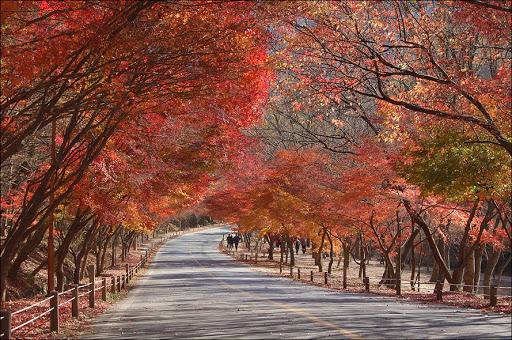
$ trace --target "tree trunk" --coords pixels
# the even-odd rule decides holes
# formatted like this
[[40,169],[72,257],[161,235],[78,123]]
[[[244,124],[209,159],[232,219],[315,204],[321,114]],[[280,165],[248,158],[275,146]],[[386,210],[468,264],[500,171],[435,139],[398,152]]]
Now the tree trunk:
[[81,257],[78,256],[78,254],[74,254],[73,259],[74,264],[73,277],[73,281],[75,284],[79,284],[80,282],[80,269]]
[[475,275],[475,261],[474,250],[470,250],[467,255],[464,267],[463,280],[464,284],[463,289],[463,291],[468,292],[473,292],[473,287]]
[[363,243],[362,234],[360,234],[359,253],[359,261],[360,267],[359,274],[359,278],[364,277],[362,278],[366,277],[366,260],[364,248]]
[[117,242],[121,228],[119,225],[114,233],[111,246],[112,247],[111,256],[111,267],[115,267],[116,265],[116,259],[117,255],[116,253],[117,247]]
[[288,250],[290,254],[290,266],[294,266],[295,264],[295,255],[292,242],[292,238],[288,235],[286,236],[287,246]]
[[[474,279],[474,249],[479,245],[480,237],[485,229],[487,229],[489,221],[492,220],[495,209],[495,206],[488,200],[485,215],[480,223],[478,237],[470,244],[470,237],[471,223],[476,212],[476,208],[478,207],[478,202],[476,202],[466,224],[466,226],[463,237],[460,243],[457,265],[453,273],[451,283],[453,283],[450,287],[451,292],[459,290],[458,284],[460,284],[463,278],[469,280],[471,277],[471,286]],[[466,276],[464,273],[465,269],[470,271]],[[472,262],[466,266],[466,261]]]
[[432,272],[430,277],[429,282],[437,282],[437,281],[439,277],[439,268],[435,259],[432,259]]
[[331,274],[332,270],[333,260],[334,262],[334,256],[333,258],[334,252],[333,241],[331,236],[330,233],[327,233],[328,241],[329,241],[330,251],[330,258],[328,268],[328,273]]
[[392,260],[391,259],[388,252],[383,255],[384,258],[386,267],[381,280],[378,284],[383,284],[387,286],[388,288],[392,288],[395,286],[394,281],[395,278],[396,280],[396,275]]
[[86,245],[91,239],[93,235],[94,225],[94,223],[87,231],[84,240],[80,246],[80,250],[75,254],[74,255],[74,268],[73,279],[75,284],[79,284],[80,283],[81,275],[81,266],[82,258],[85,256],[86,252]]
[[498,269],[496,270],[497,272],[496,286],[498,286],[499,287],[501,283],[503,273],[510,263],[512,259],[512,254],[509,254],[509,255],[506,260],[502,263]]
[[410,262],[411,271],[410,280],[410,285],[412,290],[416,289],[415,288],[415,284],[416,270],[416,262],[415,249],[414,244],[412,244],[410,252],[411,253]]
[[284,238],[283,247],[285,247],[285,263],[288,263],[289,252],[288,241],[287,243],[287,239],[286,237]]
[[83,245],[81,250],[82,260],[80,266],[80,270],[79,276],[80,281],[83,277],[85,269],[85,267],[87,263],[88,256],[91,246],[91,242],[95,235],[97,230],[97,221],[95,221],[91,226],[89,230],[90,232],[84,240]]
[[409,201],[404,199],[402,202],[413,222],[420,227],[424,234],[432,252],[434,258],[437,263],[443,278],[447,278],[449,282],[452,280],[451,274],[443,258],[442,254],[439,250],[428,225],[424,220],[417,212],[413,210]]
[[126,244],[123,242],[121,242],[121,262],[125,262],[126,258]]
[[18,254],[15,259],[11,264],[9,270],[8,275],[11,280],[16,281],[19,273],[20,273],[21,265],[27,260],[29,256],[41,242],[45,234],[47,229],[43,228],[37,229],[32,237],[28,238],[26,242],[21,245],[18,249]]
[[83,221],[82,219],[83,215],[78,212],[69,228],[67,233],[59,248],[56,252],[55,261],[56,259],[55,270],[57,279],[57,283],[56,287],[57,291],[63,291],[64,287],[64,262],[67,255],[72,242],[76,236],[82,229],[88,220]]
[[491,278],[495,270],[496,264],[497,264],[501,254],[501,250],[496,249],[492,248],[493,249],[489,251],[490,253],[486,262],[486,266],[484,274],[483,284],[484,288],[484,295],[488,298],[490,293],[490,289],[489,287],[491,282]]
[[346,245],[344,243],[343,245],[343,265],[345,268],[349,268],[350,260],[350,251]]
[[280,264],[282,265],[284,262],[284,245],[282,241],[282,237],[280,237]]
[[259,252],[259,246],[260,240],[261,239],[257,238],[255,244],[255,258],[257,262],[257,260],[259,255],[258,250]]
[[474,282],[473,280],[474,287],[474,291],[478,293],[478,287],[480,284],[482,261],[483,249],[481,245],[475,249],[475,253],[474,255],[475,259]]
[[410,236],[404,245],[401,253],[401,257],[402,269],[404,265],[405,265],[407,257],[409,256],[409,254],[413,249],[414,245],[414,241],[418,234],[419,234],[420,230],[421,229],[417,228],[412,227],[414,228]]
[[275,236],[271,234],[269,234],[268,237],[269,248],[268,249],[268,258],[269,260],[273,260],[273,256],[275,240]]
[[317,255],[317,259],[318,271],[321,272],[323,271],[322,260],[322,254],[326,236],[327,231],[325,227],[323,227],[323,231]]

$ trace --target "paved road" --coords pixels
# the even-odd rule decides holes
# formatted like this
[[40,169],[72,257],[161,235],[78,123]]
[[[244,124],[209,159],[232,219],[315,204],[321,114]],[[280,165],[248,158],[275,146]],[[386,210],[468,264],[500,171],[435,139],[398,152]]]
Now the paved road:
[[99,317],[93,327],[93,333],[85,337],[90,339],[205,338],[229,338],[234,339],[257,338],[385,338],[392,339],[415,338],[511,338],[510,316],[485,315],[475,311],[439,306],[423,305],[368,295],[337,292],[292,281],[286,278],[272,277],[252,270],[246,265],[233,262],[229,257],[218,252],[217,246],[224,229],[210,229],[168,241],[160,250],[146,276],[124,301],[118,304],[115,309]]

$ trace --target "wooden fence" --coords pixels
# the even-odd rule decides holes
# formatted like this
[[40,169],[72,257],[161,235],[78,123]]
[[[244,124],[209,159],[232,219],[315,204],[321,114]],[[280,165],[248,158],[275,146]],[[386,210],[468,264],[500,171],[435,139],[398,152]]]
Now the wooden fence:
[[[462,284],[457,284],[457,288],[472,287],[474,295],[480,295],[489,300],[489,304],[492,308],[497,305],[498,296],[511,296],[512,287],[506,286],[497,286],[492,284],[488,286],[470,286]],[[386,283],[381,283],[382,278],[377,278],[363,277],[360,283],[365,292],[370,292],[371,283],[371,279],[375,282],[380,282],[374,286],[384,286],[393,287],[397,296],[402,295],[403,288],[411,288],[410,280],[400,280],[392,278],[386,279]],[[441,281],[435,283],[429,282],[422,282],[416,281],[414,287],[418,293],[421,288],[421,284],[426,285],[435,285],[432,293],[438,301],[442,301],[445,283]],[[254,256],[242,253],[238,253],[231,249],[227,249],[222,241],[219,244],[219,248],[228,254],[242,261],[258,263],[258,259]],[[308,281],[303,277],[301,278],[301,268],[303,271],[311,268],[305,268],[295,267],[279,262],[279,273],[283,274],[283,266],[289,267],[289,277],[298,279]],[[329,286],[332,275],[327,272],[319,273],[321,276],[321,281],[317,282]],[[344,269],[341,279],[341,287],[347,290],[347,273]],[[310,269],[309,282],[315,282],[316,271]],[[478,289],[488,288],[488,294],[477,294]],[[447,285],[454,286],[452,283]]]
[[[81,285],[76,284],[71,288],[65,291],[61,292],[54,291],[50,292],[49,297],[14,312],[1,310],[0,313],[0,340],[12,339],[17,331],[30,325],[42,318],[46,318],[50,326],[50,331],[58,333],[60,328],[59,317],[59,310],[70,305],[72,317],[79,318],[79,299],[87,296],[89,308],[95,308],[96,292],[101,290],[101,299],[106,302],[108,293],[115,294],[127,289],[128,283],[132,280],[139,270],[146,266],[148,259],[148,249],[143,256],[143,253],[139,262],[134,266],[130,266],[126,263],[125,274],[120,275],[96,278],[95,265],[88,266],[89,282]],[[45,304],[49,306],[45,309],[39,310],[38,315],[13,327],[13,318],[21,317],[25,313],[32,312]],[[172,232],[170,237],[174,237],[182,234],[183,232]],[[164,236],[159,239],[164,242]]]

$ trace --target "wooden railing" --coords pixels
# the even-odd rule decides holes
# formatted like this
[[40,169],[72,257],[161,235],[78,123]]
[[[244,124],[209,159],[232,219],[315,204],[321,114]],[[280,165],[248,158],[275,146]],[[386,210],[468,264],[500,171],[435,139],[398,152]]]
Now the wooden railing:
[[[497,300],[499,296],[511,297],[512,287],[508,286],[497,286],[492,284],[488,286],[480,285],[476,286],[461,284],[447,284],[450,286],[457,286],[458,288],[471,287],[474,291],[469,293],[476,295],[480,295],[489,300],[489,306],[493,307],[497,305]],[[402,288],[411,288],[410,280],[398,280],[394,278],[389,278],[385,279],[386,283],[380,283],[382,278],[378,278],[362,277],[361,285],[365,292],[370,292],[370,279],[374,282],[379,282],[378,286],[392,286],[398,296],[402,294]],[[238,253],[231,249],[226,248],[222,240],[219,244],[219,249],[241,261],[258,263],[258,259],[252,255],[242,253]],[[419,293],[421,285],[435,285],[433,292],[437,301],[442,301],[444,290],[444,282],[421,282],[417,281],[414,285]],[[295,277],[300,280],[307,280],[301,273],[301,268],[296,266],[291,266],[279,262],[279,273],[283,275],[283,266],[288,267],[290,277]],[[325,272],[315,275],[316,271],[310,269],[309,282],[315,282],[315,276],[321,274],[321,281],[316,283],[322,283],[329,286],[332,275]],[[345,271],[342,276],[342,288],[347,290],[347,276]],[[478,294],[477,289],[488,288],[488,294]],[[311,268],[302,268],[303,271]]]
[[[50,331],[58,333],[60,328],[59,315],[59,310],[70,304],[72,317],[79,318],[79,302],[81,297],[88,296],[88,306],[95,309],[96,292],[101,290],[101,299],[106,302],[108,293],[114,294],[118,293],[127,288],[128,284],[141,269],[146,266],[148,259],[148,249],[145,254],[141,254],[141,260],[134,266],[130,266],[126,263],[125,274],[120,275],[96,278],[95,265],[88,266],[89,282],[81,285],[76,284],[71,288],[63,292],[51,291],[48,297],[38,302],[15,311],[0,311],[0,340],[16,338],[15,333],[42,318],[47,317],[50,325]],[[36,311],[37,315],[27,320],[24,320],[15,326],[13,326],[13,319],[22,318],[22,315],[31,314],[36,310],[45,305],[47,306],[42,310]],[[161,242],[162,240],[182,235],[184,231],[172,232],[168,237],[160,237]]]

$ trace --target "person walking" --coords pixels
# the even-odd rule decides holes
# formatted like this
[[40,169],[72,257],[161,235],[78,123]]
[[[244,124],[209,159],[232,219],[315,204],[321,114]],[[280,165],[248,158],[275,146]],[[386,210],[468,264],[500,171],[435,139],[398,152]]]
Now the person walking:
[[236,252],[238,250],[238,246],[240,239],[239,235],[238,234],[233,237],[233,241],[235,248]]
[[303,237],[300,241],[301,242],[302,252],[304,254],[306,254],[306,241]]
[[227,239],[228,246],[228,250],[231,250],[233,246],[233,238],[231,234],[228,234]]
[[296,254],[298,254],[300,246],[300,241],[297,239],[296,238],[295,244],[295,248]]

